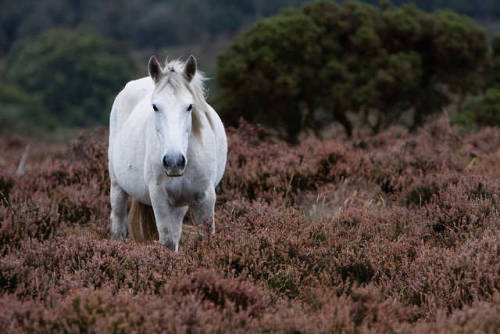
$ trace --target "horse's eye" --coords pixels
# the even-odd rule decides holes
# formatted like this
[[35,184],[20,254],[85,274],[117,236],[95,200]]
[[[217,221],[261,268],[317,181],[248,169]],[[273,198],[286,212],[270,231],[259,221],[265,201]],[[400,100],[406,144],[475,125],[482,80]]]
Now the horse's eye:
[[191,103],[187,109],[187,111],[191,111],[193,106]]
[[154,103],[152,106],[154,111],[157,112],[158,110],[158,109]]

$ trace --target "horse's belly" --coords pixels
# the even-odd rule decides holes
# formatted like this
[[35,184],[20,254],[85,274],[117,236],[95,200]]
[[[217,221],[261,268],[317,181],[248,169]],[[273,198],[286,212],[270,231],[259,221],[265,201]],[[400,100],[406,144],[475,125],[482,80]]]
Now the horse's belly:
[[120,186],[127,194],[143,204],[151,205],[151,202],[149,194],[148,188],[145,183],[143,177],[139,177],[137,173],[125,170],[122,168],[117,168],[119,169],[115,172],[116,174],[117,181]]

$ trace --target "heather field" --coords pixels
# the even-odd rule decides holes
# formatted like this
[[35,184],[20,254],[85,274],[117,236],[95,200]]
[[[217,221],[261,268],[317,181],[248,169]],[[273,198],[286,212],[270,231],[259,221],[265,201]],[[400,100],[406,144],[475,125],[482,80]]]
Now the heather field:
[[[500,333],[500,129],[484,128],[474,133],[452,128],[444,118],[429,123],[413,135],[397,126],[375,136],[356,133],[352,140],[339,135],[327,140],[307,139],[292,147],[260,129],[244,124],[229,130],[229,153],[227,170],[219,189],[216,209],[217,235],[201,241],[188,216],[178,254],[158,245],[110,240],[106,132],[102,130],[87,131],[69,145],[52,146],[15,137],[0,139],[0,327],[2,333],[34,332],[71,333],[421,333]],[[27,143],[30,147],[24,173],[15,173]]]

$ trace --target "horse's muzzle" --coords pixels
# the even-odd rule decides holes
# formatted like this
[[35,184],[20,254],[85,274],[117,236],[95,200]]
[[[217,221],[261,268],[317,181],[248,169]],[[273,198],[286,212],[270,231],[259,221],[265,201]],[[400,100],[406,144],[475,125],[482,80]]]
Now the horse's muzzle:
[[162,162],[165,171],[168,177],[179,177],[183,175],[186,165],[186,159],[184,155],[182,154],[168,154],[163,157]]

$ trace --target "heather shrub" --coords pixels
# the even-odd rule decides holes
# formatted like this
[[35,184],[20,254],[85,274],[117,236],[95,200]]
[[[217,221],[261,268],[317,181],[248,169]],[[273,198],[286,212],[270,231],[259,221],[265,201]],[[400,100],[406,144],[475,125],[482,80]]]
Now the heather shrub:
[[242,196],[250,200],[261,199],[268,201],[279,199],[294,202],[299,194],[306,191],[319,189],[322,185],[346,177],[352,170],[354,164],[359,166],[361,158],[356,155],[348,157],[355,161],[348,161],[345,156],[345,148],[335,142],[323,142],[313,139],[305,141],[298,147],[293,147],[286,143],[275,138],[265,138],[259,142],[259,130],[243,122],[240,126],[239,131],[230,134],[229,141],[229,149],[231,153],[228,158],[227,171],[221,185],[224,197],[226,190],[232,196]]
[[13,176],[9,173],[3,170],[1,171],[0,172],[0,197],[2,201],[5,205],[7,205],[9,197],[9,193],[12,188],[14,184],[14,180]]
[[244,312],[250,316],[255,317],[260,315],[269,307],[269,301],[266,295],[254,286],[245,282],[221,278],[215,272],[206,270],[201,270],[182,280],[171,288],[168,293],[175,294],[179,294],[183,296],[191,295],[195,295],[203,301],[207,301],[220,308],[234,308],[234,312]]
[[[49,146],[12,137],[0,140],[6,166],[0,172],[0,323],[7,332],[231,332],[315,333],[328,332],[363,333],[398,332],[404,333],[498,331],[500,260],[498,251],[500,223],[499,200],[500,130],[489,128],[472,133],[450,127],[446,119],[436,119],[414,134],[395,127],[371,137],[358,132],[352,140],[335,134],[329,140],[307,139],[292,147],[259,127],[241,123],[238,129],[228,129],[229,153],[225,177],[217,190],[216,219],[217,233],[201,241],[189,217],[185,221],[179,254],[154,244],[137,244],[129,240],[113,241],[109,238],[109,204],[105,130],[84,133],[69,145]],[[23,174],[14,172],[27,144],[33,147]]]
[[13,200],[0,210],[2,221],[0,232],[0,238],[1,252],[5,254],[12,248],[20,246],[23,241],[30,238],[43,239],[47,239],[52,236],[60,224],[59,216],[54,207],[46,199],[42,202],[23,205],[17,205]]

